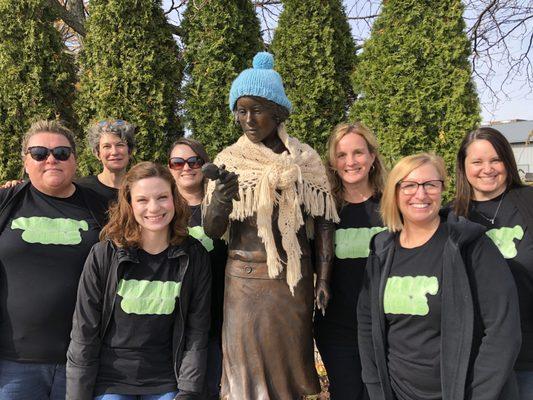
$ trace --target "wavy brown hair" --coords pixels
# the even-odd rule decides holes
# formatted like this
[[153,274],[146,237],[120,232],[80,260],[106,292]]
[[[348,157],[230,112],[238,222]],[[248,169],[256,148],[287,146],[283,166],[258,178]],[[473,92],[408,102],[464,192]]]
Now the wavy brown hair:
[[337,125],[333,130],[328,139],[327,162],[328,177],[331,185],[333,194],[338,208],[345,204],[343,194],[344,188],[342,182],[335,168],[336,158],[336,146],[343,137],[351,133],[354,133],[360,136],[365,140],[369,153],[375,156],[373,164],[368,176],[369,182],[373,190],[373,195],[381,195],[384,188],[387,172],[378,149],[378,144],[375,136],[370,129],[360,122],[353,123],[342,123]]
[[169,230],[170,236],[169,241],[171,245],[177,245],[181,243],[188,234],[187,226],[189,217],[189,208],[186,202],[179,193],[173,177],[167,168],[152,162],[141,162],[132,167],[125,176],[119,191],[117,202],[110,207],[110,220],[100,233],[100,240],[108,239],[114,242],[119,247],[141,247],[141,229],[134,216],[131,204],[131,189],[134,183],[140,180],[155,177],[163,179],[170,185],[172,194],[175,211],[174,216],[169,225]]

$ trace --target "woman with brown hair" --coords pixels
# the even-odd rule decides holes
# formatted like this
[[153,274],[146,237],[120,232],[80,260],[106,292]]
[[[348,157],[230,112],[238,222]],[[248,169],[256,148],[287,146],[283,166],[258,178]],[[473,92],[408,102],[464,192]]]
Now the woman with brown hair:
[[95,245],[88,257],[80,281],[69,350],[67,356],[67,400],[148,400],[193,399],[202,389],[205,372],[209,323],[210,271],[208,255],[199,242],[187,236],[188,207],[178,192],[174,179],[167,168],[150,162],[143,162],[133,167],[126,175],[119,192],[118,202],[111,209],[110,220],[101,233],[101,242]]
[[209,337],[206,378],[204,387],[203,400],[219,400],[219,395],[222,370],[222,352],[221,343],[224,289],[224,274],[227,255],[227,247],[224,241],[220,239],[211,239],[204,232],[201,208],[201,203],[204,197],[206,179],[201,168],[204,163],[211,161],[202,144],[194,139],[181,137],[174,142],[170,149],[168,167],[176,182],[178,190],[189,206],[190,214],[188,225],[189,234],[201,242],[210,256],[212,280],[211,303],[211,323]]
[[456,173],[457,190],[453,205],[456,213],[487,227],[487,236],[492,239],[509,265],[515,281],[518,292],[522,338],[522,345],[515,367],[521,399],[533,399],[533,188],[523,185],[520,179],[515,159],[510,144],[500,132],[493,128],[483,127],[475,130],[466,135],[462,142],[457,156]]
[[363,280],[370,242],[373,235],[385,229],[379,214],[379,203],[384,184],[385,170],[379,154],[377,141],[373,133],[361,123],[357,122],[352,124],[344,123],[337,125],[331,134],[328,142],[327,165],[332,189],[337,205],[340,220],[335,227],[335,253],[330,284],[332,296],[324,315],[317,310],[315,312],[315,339],[327,372],[329,383],[328,390],[332,400],[361,400],[366,398],[366,392],[361,377],[361,365],[357,343],[357,325],[356,314],[357,300]]

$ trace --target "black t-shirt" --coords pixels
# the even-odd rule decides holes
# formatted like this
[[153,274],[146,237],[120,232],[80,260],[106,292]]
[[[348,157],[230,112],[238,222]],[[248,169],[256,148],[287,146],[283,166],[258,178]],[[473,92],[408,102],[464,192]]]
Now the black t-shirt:
[[441,305],[441,289],[444,247],[448,236],[446,224],[442,222],[434,235],[422,246],[410,249],[402,248],[397,239],[391,268],[384,292],[383,305],[387,323],[388,363],[392,387],[398,400],[441,400],[442,394],[440,371]]
[[[504,194],[484,202],[472,201],[471,211],[469,216],[471,220],[487,227],[487,236],[491,238],[496,245],[507,262],[514,277],[518,292],[522,331],[522,347],[516,363],[516,369],[523,370],[533,370],[533,238],[517,208]],[[496,216],[494,223],[490,222]]]
[[212,281],[211,304],[211,318],[210,337],[221,337],[223,315],[223,308],[224,286],[225,267],[227,260],[227,247],[224,241],[220,239],[211,239],[206,235],[202,226],[201,209],[201,205],[190,206],[189,235],[200,241],[209,254],[211,263]]
[[336,226],[335,239],[335,254],[331,279],[330,283],[331,297],[324,317],[319,310],[315,315],[315,325],[316,337],[321,341],[326,341],[342,345],[357,346],[357,320],[356,316],[357,302],[364,275],[364,271],[369,253],[369,246],[371,238],[377,233],[384,229],[379,213],[379,199],[373,197],[362,203],[349,203],[342,207],[339,213],[340,221]]
[[112,317],[102,343],[99,369],[94,394],[115,393],[127,395],[142,395],[163,393],[176,390],[177,385],[174,373],[172,342],[174,321],[179,308],[179,295],[181,288],[181,282],[176,282],[177,264],[172,266],[167,249],[156,255],[151,255],[142,250],[138,251],[139,263],[129,263],[123,276],[119,279]]
[[89,175],[89,176],[78,178],[76,181],[80,186],[89,188],[108,200],[108,204],[110,204],[117,201],[118,195],[119,190],[115,188],[105,185],[99,181],[97,175]]
[[44,194],[30,186],[19,203],[15,207],[4,229],[0,234],[0,358],[23,362],[54,363],[65,363],[79,278],[86,258],[92,245],[98,241],[99,227],[87,208],[79,189],[69,198],[56,198]]

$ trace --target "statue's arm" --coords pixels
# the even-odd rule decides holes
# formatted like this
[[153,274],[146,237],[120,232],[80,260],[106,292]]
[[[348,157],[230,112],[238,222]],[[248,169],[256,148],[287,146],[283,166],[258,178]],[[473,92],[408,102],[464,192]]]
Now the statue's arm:
[[234,173],[226,173],[217,180],[209,205],[208,205],[204,216],[203,227],[206,234],[213,239],[218,239],[226,232],[229,222],[229,216],[232,212],[233,206],[232,202],[238,192],[238,176]]
[[206,210],[203,222],[205,234],[213,239],[221,238],[227,229],[229,222],[229,216],[232,210],[232,201],[227,202],[220,200],[213,196],[211,201]]
[[335,224],[327,220],[323,217],[316,217],[314,221],[315,239],[315,269],[317,276],[315,291],[315,299],[318,308],[324,313],[330,298],[330,280],[333,266],[334,244]]

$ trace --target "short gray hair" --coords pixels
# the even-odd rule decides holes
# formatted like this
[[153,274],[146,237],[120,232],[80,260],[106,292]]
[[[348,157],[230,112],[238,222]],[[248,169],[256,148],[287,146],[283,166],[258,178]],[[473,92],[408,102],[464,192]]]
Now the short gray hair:
[[27,146],[30,138],[35,135],[41,133],[50,133],[59,135],[63,136],[68,140],[69,144],[72,149],[72,153],[76,156],[76,145],[73,132],[68,128],[65,125],[62,121],[52,120],[38,120],[33,123],[28,130],[24,135],[22,143],[22,147],[21,152],[22,158],[24,158],[27,150]]
[[105,134],[114,134],[127,144],[129,153],[131,153],[135,147],[134,133],[135,133],[136,126],[124,120],[109,118],[94,123],[87,129],[87,138],[88,144],[93,153],[97,155],[99,154],[100,137]]

